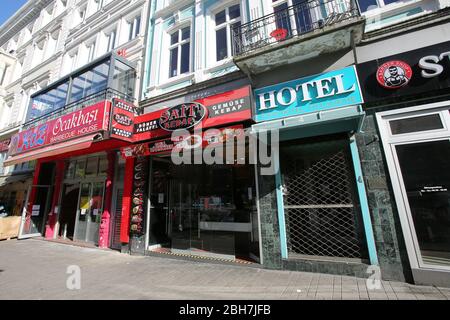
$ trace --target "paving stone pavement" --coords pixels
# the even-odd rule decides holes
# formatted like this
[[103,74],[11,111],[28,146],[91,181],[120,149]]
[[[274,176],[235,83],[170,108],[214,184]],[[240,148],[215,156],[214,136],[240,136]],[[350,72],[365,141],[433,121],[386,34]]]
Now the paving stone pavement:
[[[381,289],[369,290],[366,285],[366,280],[353,277],[301,272],[277,271],[245,266],[181,260],[167,257],[143,256],[132,256],[114,251],[79,247],[40,240],[19,240],[0,241],[0,299],[153,299],[158,300],[173,299],[202,300],[219,299],[248,300],[284,299],[288,300],[333,299],[369,300],[428,299],[450,299],[450,288],[441,288],[425,286],[417,286],[398,282],[382,281]],[[69,266],[79,266],[81,271],[81,290],[68,290],[66,283],[69,276],[67,272]]]

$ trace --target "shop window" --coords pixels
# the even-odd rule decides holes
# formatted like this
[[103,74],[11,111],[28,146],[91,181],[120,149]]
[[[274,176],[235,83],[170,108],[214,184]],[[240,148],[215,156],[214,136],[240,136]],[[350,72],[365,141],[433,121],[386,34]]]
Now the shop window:
[[390,127],[393,135],[424,131],[440,129],[443,129],[444,127],[439,114],[432,114],[428,115],[397,120],[393,120],[389,122]]
[[191,31],[190,26],[176,31],[170,35],[170,48],[169,46],[170,57],[169,74],[169,78],[177,76],[186,73],[190,71],[190,43]]
[[75,174],[75,178],[83,178],[85,177],[85,173],[86,161],[85,159],[81,160],[78,160],[76,163]]
[[88,158],[87,161],[85,173],[86,178],[87,177],[93,177],[97,175],[98,166],[98,162],[99,162],[97,157],[90,157],[92,158]]
[[232,53],[231,35],[233,28],[237,27],[241,25],[241,17],[240,6],[241,5],[238,4],[228,7],[221,11],[215,14],[215,27],[216,61],[220,61],[226,58],[231,57]]
[[71,161],[67,166],[66,170],[65,179],[72,179],[74,176],[75,171],[76,161]]
[[98,174],[101,175],[105,175],[107,174],[108,164],[108,159],[105,157],[101,158],[100,157],[99,163],[99,167]]

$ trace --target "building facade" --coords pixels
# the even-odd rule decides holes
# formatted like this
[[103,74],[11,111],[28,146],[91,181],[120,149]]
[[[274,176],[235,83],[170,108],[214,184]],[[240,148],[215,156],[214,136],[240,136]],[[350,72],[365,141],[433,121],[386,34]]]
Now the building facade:
[[[279,1],[189,1],[66,1],[67,12],[61,20],[52,19],[49,25],[61,21],[63,39],[47,72],[53,78],[35,90],[21,112],[23,125],[11,133],[6,165],[37,161],[21,229],[23,237],[42,234],[51,239],[70,239],[138,254],[171,254],[259,264],[266,268],[318,272],[367,277],[377,272],[383,279],[449,286],[449,199],[447,169],[449,127],[449,4],[447,0],[401,1],[373,0]],[[32,40],[38,56],[28,60],[44,61],[48,46]],[[15,44],[9,40],[4,56],[6,66],[21,60],[7,47]],[[41,22],[56,11],[43,10],[39,15]],[[13,91],[6,85],[3,101],[8,102]],[[21,76],[17,82],[30,84],[30,75]],[[40,67],[30,73],[37,77]]]
[[25,163],[34,163],[33,176],[24,194],[23,215],[20,237],[41,236],[50,239],[91,243],[103,247],[121,247],[118,235],[120,231],[121,205],[123,182],[123,164],[116,155],[120,146],[128,144],[125,137],[126,121],[121,118],[121,110],[137,112],[134,105],[140,93],[136,83],[140,78],[144,53],[143,46],[147,24],[148,1],[88,0],[59,1],[29,1],[2,26],[2,45],[16,62],[16,74],[5,88],[7,98],[17,90],[26,94],[20,102],[14,127],[10,135],[8,155],[2,166],[7,168],[18,167]]

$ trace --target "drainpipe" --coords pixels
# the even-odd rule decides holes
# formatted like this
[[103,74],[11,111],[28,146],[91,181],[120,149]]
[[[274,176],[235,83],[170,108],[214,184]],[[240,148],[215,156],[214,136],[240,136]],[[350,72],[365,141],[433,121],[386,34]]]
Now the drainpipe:
[[147,31],[145,35],[145,39],[144,42],[146,47],[144,51],[144,65],[141,71],[142,83],[140,95],[141,99],[145,100],[145,93],[147,89],[149,83],[151,62],[152,58],[152,54],[154,37],[154,33],[153,16],[156,9],[156,0],[151,0],[148,9],[148,20]]

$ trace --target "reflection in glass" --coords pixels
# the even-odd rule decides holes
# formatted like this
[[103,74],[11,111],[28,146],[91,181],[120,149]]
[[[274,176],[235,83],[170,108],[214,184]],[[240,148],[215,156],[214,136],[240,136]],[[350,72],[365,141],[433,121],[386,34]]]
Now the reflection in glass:
[[66,103],[68,88],[68,83],[63,83],[57,87],[46,92],[32,99],[31,102],[27,117],[27,121],[34,119],[49,113],[63,107]]
[[79,160],[76,162],[75,177],[76,178],[84,178],[85,176],[85,169],[86,161],[84,158],[83,160]]
[[134,69],[128,66],[120,61],[115,62],[112,88],[121,93],[123,93],[131,97],[134,95],[136,73]]
[[395,146],[411,213],[420,251],[424,263],[450,266],[450,149],[450,141],[448,140],[399,145]]
[[106,89],[108,80],[109,66],[109,60],[97,66],[91,70],[85,72],[78,76],[73,79],[71,95],[70,102],[74,102],[82,99],[88,96]]

